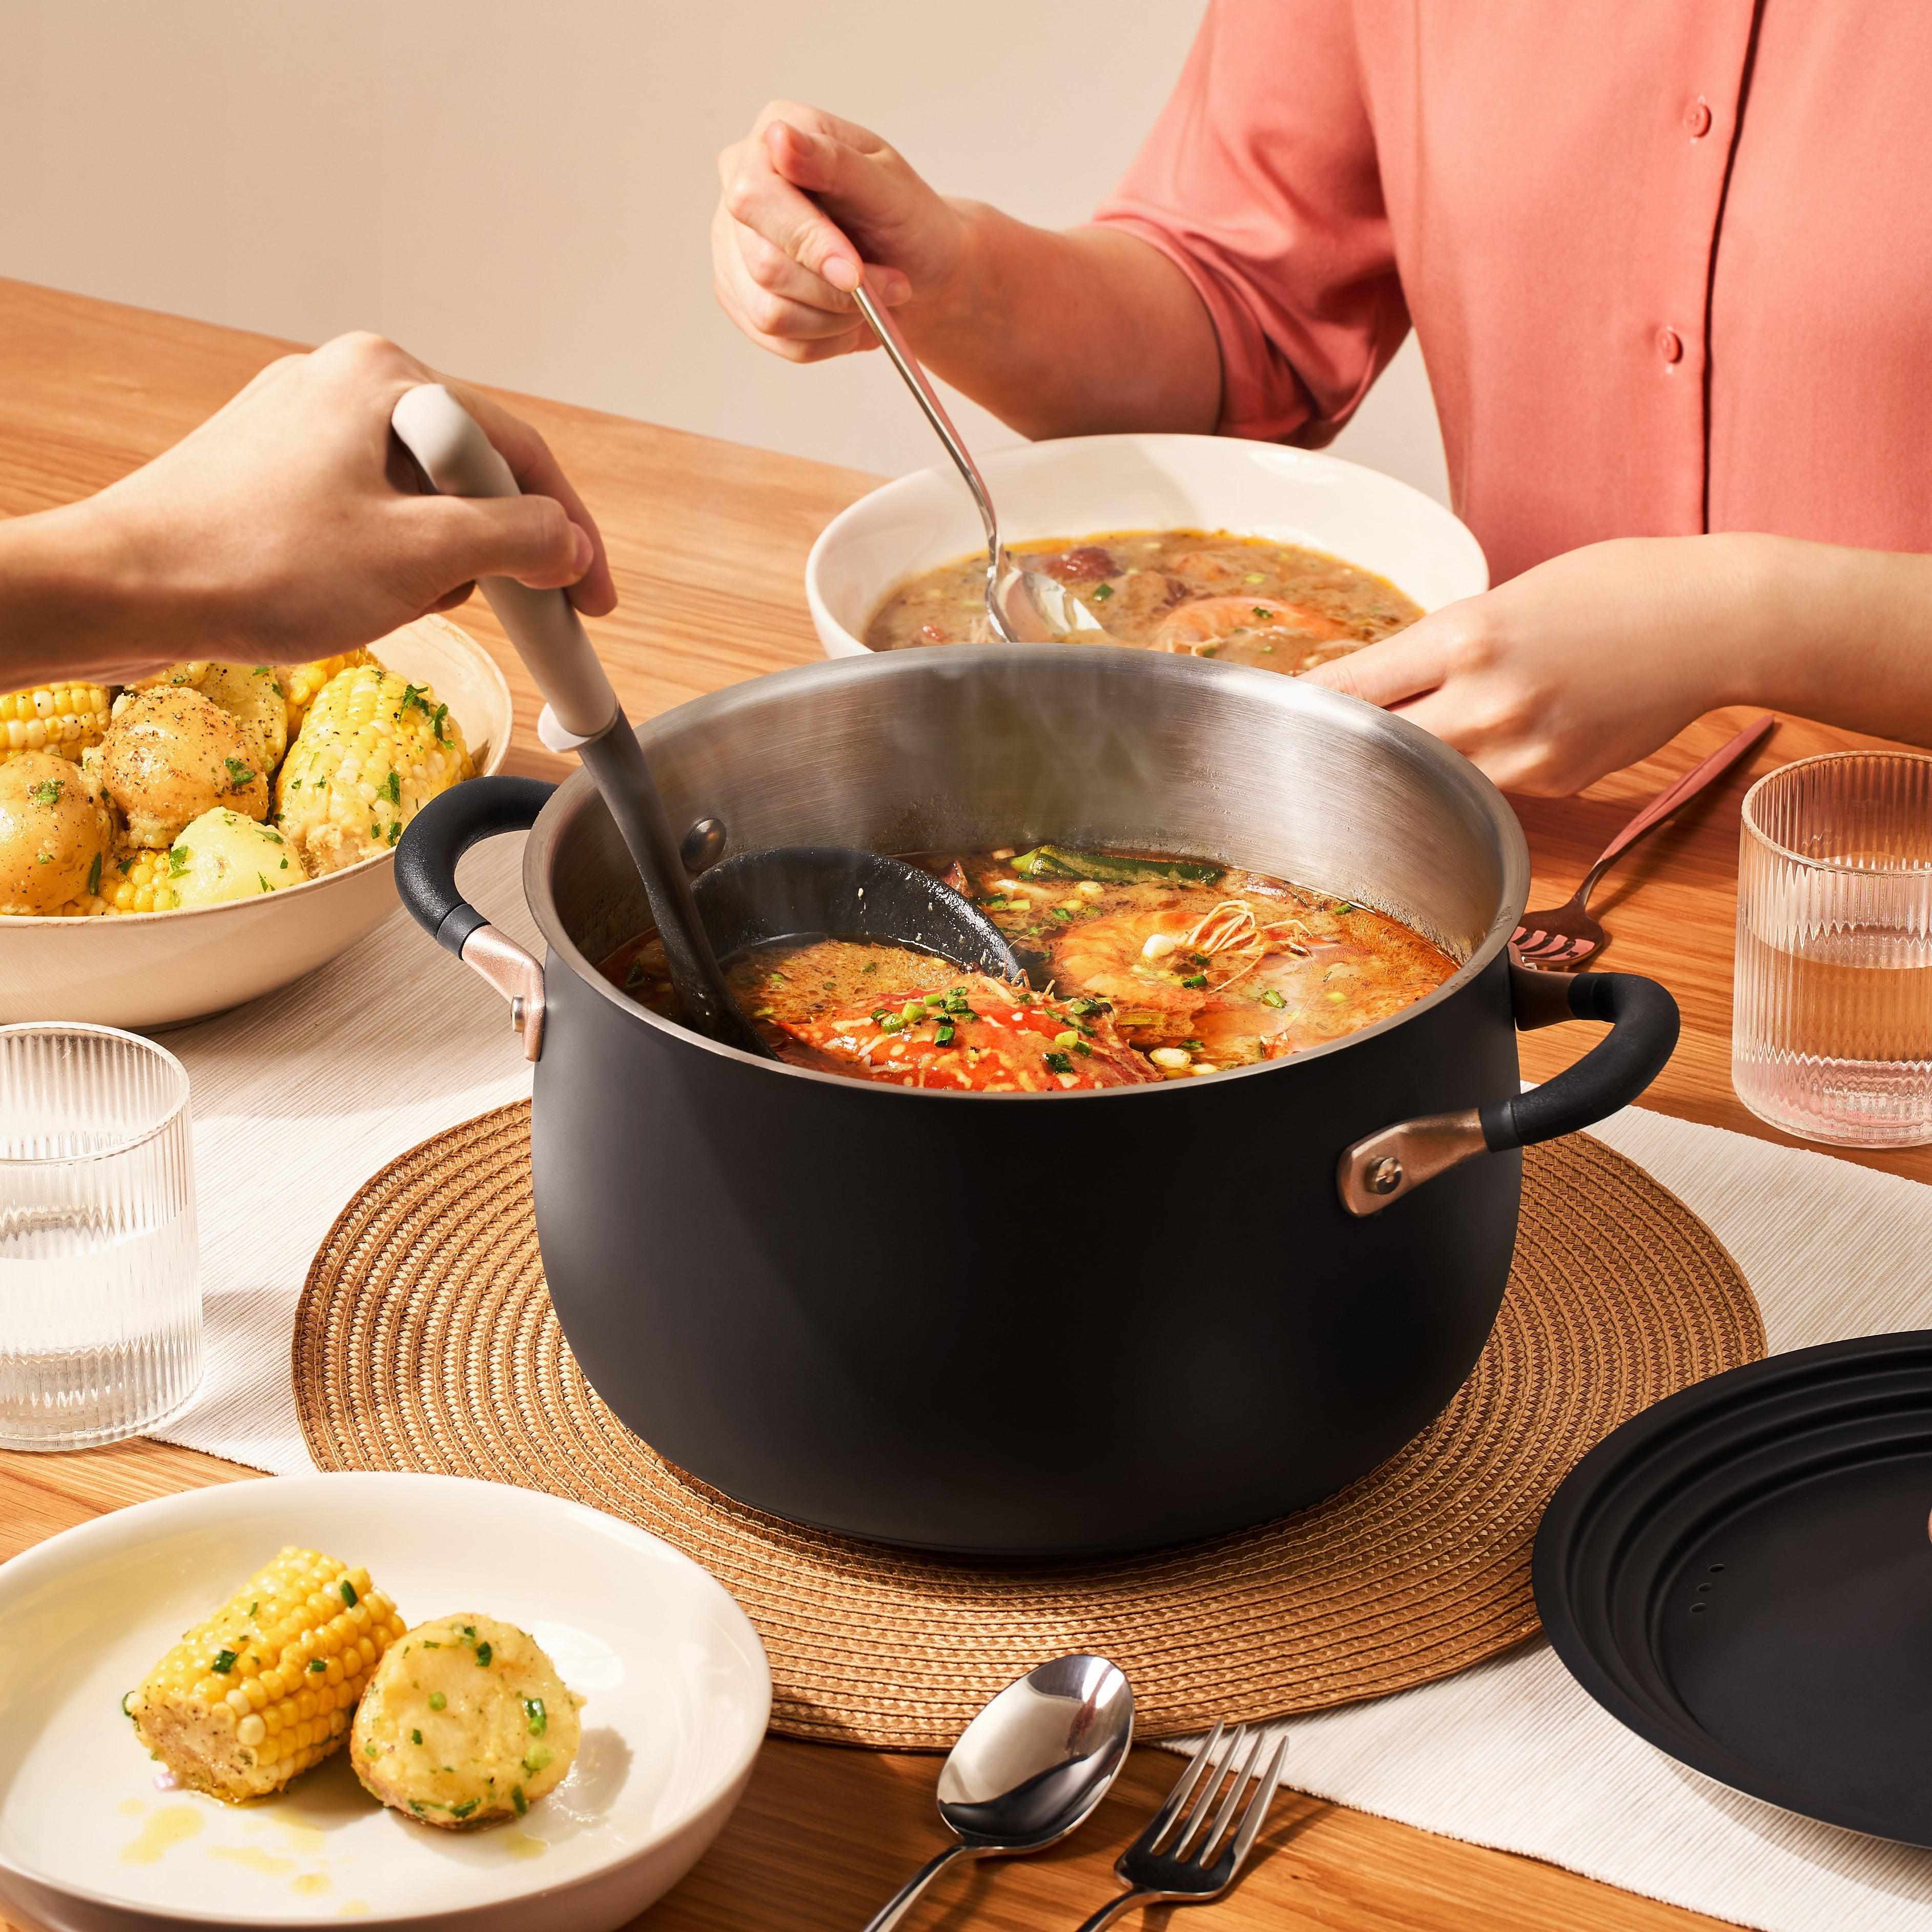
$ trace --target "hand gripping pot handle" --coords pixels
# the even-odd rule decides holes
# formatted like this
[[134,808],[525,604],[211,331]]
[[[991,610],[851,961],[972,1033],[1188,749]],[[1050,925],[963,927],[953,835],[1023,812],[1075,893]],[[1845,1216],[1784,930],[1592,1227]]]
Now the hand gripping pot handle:
[[454,878],[457,862],[471,846],[490,836],[530,828],[556,788],[546,782],[501,776],[473,779],[436,796],[406,826],[397,849],[394,872],[400,897],[410,914],[442,946],[472,968],[511,1001],[512,1027],[520,1034],[526,1058],[534,1062],[541,1053],[544,1010],[542,969],[538,960],[489,923],[481,911],[463,898]]
[[1512,962],[1509,970],[1516,1025],[1526,1030],[1574,1018],[1610,1023],[1612,1031],[1576,1065],[1527,1092],[1484,1106],[1402,1122],[1353,1143],[1341,1156],[1336,1178],[1342,1205],[1357,1217],[1374,1214],[1425,1181],[1477,1154],[1527,1146],[1585,1128],[1636,1100],[1662,1070],[1677,1042],[1680,1016],[1673,997],[1658,982],[1631,974],[1582,973],[1574,976],[1528,970]]

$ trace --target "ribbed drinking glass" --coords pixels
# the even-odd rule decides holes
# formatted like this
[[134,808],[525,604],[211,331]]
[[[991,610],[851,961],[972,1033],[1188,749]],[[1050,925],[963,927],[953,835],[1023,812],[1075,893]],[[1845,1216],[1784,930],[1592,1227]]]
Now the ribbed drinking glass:
[[107,1442],[149,1430],[182,1408],[194,1394],[202,1370],[202,1340],[187,1073],[173,1054],[137,1036],[102,1027],[51,1023],[0,1027],[0,1448],[58,1450]]
[[1762,1119],[1802,1138],[1850,1145],[1904,1146],[1932,1142],[1932,756],[1862,751],[1803,760],[1771,773],[1754,786],[1743,803],[1735,962],[1732,1076],[1739,1099]]

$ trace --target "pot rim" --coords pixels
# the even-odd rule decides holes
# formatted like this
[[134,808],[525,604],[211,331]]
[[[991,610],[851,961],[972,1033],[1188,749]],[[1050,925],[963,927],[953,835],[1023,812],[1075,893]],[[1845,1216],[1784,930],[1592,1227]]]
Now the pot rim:
[[[1506,950],[1526,905],[1531,877],[1527,843],[1518,820],[1499,789],[1471,762],[1423,728],[1361,700],[1270,671],[1208,659],[1153,657],[1117,648],[1106,671],[1119,676],[1216,677],[1246,685],[1258,698],[1280,701],[1284,685],[1297,694],[1294,701],[1347,721],[1366,712],[1472,800],[1496,832],[1504,881],[1497,910],[1480,941],[1452,976],[1424,997],[1382,1021],[1280,1059],[1226,1070],[1206,1084],[1282,1073],[1390,1034],[1456,997]],[[940,1090],[855,1080],[842,1074],[789,1065],[708,1038],[650,1011],[613,986],[579,949],[562,924],[550,884],[554,852],[566,824],[601,801],[589,772],[580,766],[560,784],[528,835],[522,864],[525,898],[550,953],[626,1017],[662,1033],[668,1040],[778,1078],[826,1084],[839,1089],[948,1105],[1024,1102],[1052,1096],[1059,1102],[1120,1101],[1197,1090],[1192,1082],[1168,1082],[1043,1095]],[[916,652],[830,658],[750,678],[680,705],[634,728],[647,756],[656,742],[691,722],[712,723],[784,694],[788,689],[910,674]],[[1028,663],[1043,646],[1035,645],[945,646],[947,658],[962,676]]]

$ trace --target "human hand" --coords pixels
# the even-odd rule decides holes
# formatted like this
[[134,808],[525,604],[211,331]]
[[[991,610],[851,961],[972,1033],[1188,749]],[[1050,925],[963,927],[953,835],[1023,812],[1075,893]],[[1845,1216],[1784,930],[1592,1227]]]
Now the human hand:
[[1305,673],[1306,680],[1384,706],[1424,727],[1472,759],[1502,789],[1537,796],[1566,795],[1648,754],[1706,711],[1754,697],[1750,665],[1779,624],[1778,598],[1759,569],[1760,539],[1744,536],[1620,539],[1593,544],[1544,562],[1495,590],[1435,610],[1396,636]]
[[968,224],[964,213],[934,192],[894,150],[869,130],[806,105],[774,101],[761,111],[748,137],[722,150],[718,163],[722,190],[711,229],[715,293],[728,316],[756,344],[789,361],[808,363],[875,345],[850,296],[870,267],[870,289],[888,307],[938,304],[962,271]]
[[411,386],[442,379],[381,338],[354,334],[270,364],[224,408],[156,460],[78,506],[80,551],[114,587],[122,620],[90,659],[91,674],[112,682],[181,657],[299,663],[364,645],[419,616],[461,603],[480,576],[508,575],[538,588],[562,587],[587,614],[608,614],[616,601],[596,526],[536,430],[484,397],[450,385],[508,461],[524,494],[520,499],[465,500],[427,494],[388,425],[395,402]]

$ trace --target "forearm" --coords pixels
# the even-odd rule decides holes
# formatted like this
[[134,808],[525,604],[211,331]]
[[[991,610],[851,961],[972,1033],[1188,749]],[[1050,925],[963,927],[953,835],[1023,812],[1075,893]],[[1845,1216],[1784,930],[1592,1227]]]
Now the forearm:
[[0,521],[0,692],[30,688],[73,680],[112,683],[176,652],[170,620],[162,602],[142,590],[142,568],[136,546],[88,501],[32,515]]
[[1708,539],[1735,548],[1737,568],[1749,579],[1745,606],[1754,614],[1747,628],[1736,702],[1754,702],[1879,736],[1932,746],[1932,556],[1856,549],[1783,538],[1750,536]]
[[928,304],[916,300],[899,312],[909,340],[936,374],[1030,438],[1135,430],[1212,433],[1219,419],[1221,373],[1218,344],[1207,311],[1184,274],[1156,249],[1134,236],[1100,226],[1059,232],[1028,226],[980,204],[957,204],[968,236],[958,275]]

